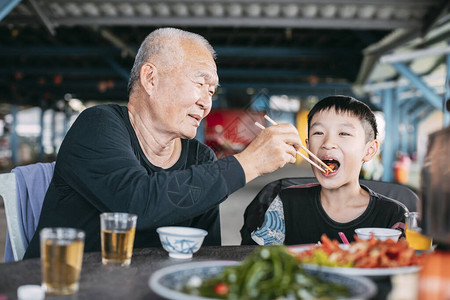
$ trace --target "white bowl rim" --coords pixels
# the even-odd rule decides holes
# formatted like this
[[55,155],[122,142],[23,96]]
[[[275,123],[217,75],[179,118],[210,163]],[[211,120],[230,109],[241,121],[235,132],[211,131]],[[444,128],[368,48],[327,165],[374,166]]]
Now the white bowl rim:
[[[170,236],[194,237],[205,237],[208,233],[207,231],[199,228],[190,227],[176,226],[165,226],[161,227],[158,227],[156,231],[157,231],[158,234],[162,234]],[[190,231],[187,233],[173,232],[176,230],[179,231],[179,230],[183,230]]]
[[355,233],[360,234],[370,235],[372,234],[376,236],[381,236],[379,235],[386,236],[397,236],[401,234],[402,232],[399,230],[390,228],[372,227],[367,227],[365,228],[359,228],[355,229]]

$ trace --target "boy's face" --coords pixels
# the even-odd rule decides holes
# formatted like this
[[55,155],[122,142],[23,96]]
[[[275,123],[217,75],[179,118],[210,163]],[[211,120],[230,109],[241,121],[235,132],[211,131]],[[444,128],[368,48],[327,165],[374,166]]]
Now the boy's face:
[[334,164],[336,171],[327,175],[313,167],[316,178],[324,188],[337,188],[350,182],[357,182],[359,177],[360,170],[363,162],[368,161],[377,153],[379,144],[377,140],[366,142],[365,132],[360,119],[347,113],[336,113],[335,108],[318,112],[313,117],[311,121],[311,126],[309,130],[309,138],[306,142],[310,151],[319,157],[322,161]]

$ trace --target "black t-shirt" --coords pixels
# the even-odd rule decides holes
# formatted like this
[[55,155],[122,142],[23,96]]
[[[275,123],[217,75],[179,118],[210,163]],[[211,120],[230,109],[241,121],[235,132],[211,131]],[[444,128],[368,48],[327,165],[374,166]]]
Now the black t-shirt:
[[71,227],[83,229],[86,234],[85,251],[100,251],[100,212],[130,212],[138,215],[134,247],[149,247],[161,245],[156,231],[157,227],[170,225],[189,226],[205,229],[208,233],[204,245],[221,245],[219,210],[219,204],[226,199],[228,195],[245,185],[245,174],[238,161],[232,156],[217,160],[212,150],[196,140],[182,140],[182,150],[179,160],[171,168],[163,169],[152,165],[144,155],[129,119],[127,107],[112,104],[95,106],[82,112],[74,123],[64,139],[58,154],[54,174],[45,198],[36,232],[28,247],[24,258],[38,257],[40,253],[39,248],[39,231],[45,227]]
[[316,243],[320,240],[322,234],[326,234],[331,239],[341,240],[337,232],[343,232],[350,242],[354,241],[354,230],[358,228],[369,227],[378,227],[404,229],[406,207],[398,201],[391,199],[377,193],[362,185],[360,186],[369,192],[370,198],[368,206],[362,215],[355,219],[347,223],[339,223],[333,220],[327,215],[320,202],[320,195],[321,185],[317,185],[310,187],[298,187],[288,188],[281,191],[280,195],[283,205],[285,224],[285,244],[290,245]]

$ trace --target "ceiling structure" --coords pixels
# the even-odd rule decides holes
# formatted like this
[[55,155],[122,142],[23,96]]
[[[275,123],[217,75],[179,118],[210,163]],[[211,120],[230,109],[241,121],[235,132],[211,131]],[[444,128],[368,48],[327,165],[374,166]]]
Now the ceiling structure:
[[[364,84],[369,78],[375,62],[379,57],[406,42],[422,36],[436,25],[437,20],[442,20],[442,11],[448,12],[448,1],[438,0],[244,0],[237,1],[185,0],[170,1],[140,0],[4,0],[5,4],[0,4],[0,102],[41,105],[53,103],[69,94],[82,100],[112,101],[127,101],[126,87],[134,56],[146,35],[156,28],[167,26],[176,27],[201,34],[212,44],[218,55],[217,63],[221,87],[217,96],[224,98],[228,106],[239,107],[247,105],[252,94],[262,90],[269,94],[287,94],[299,96],[337,94],[352,94],[352,84]],[[389,79],[395,79],[398,75],[393,73]]]

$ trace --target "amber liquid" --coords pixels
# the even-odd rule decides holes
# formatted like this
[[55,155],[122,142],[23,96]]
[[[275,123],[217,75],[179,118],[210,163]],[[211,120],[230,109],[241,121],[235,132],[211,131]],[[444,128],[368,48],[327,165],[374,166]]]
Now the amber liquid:
[[118,231],[102,230],[101,241],[102,239],[102,260],[103,264],[119,264],[123,266],[126,266],[130,264],[132,255],[134,241],[135,235],[135,226],[131,230],[122,232]]
[[77,241],[69,242],[65,241],[47,240],[44,243],[41,249],[42,276],[44,289],[47,293],[64,294],[70,294],[78,291],[78,284],[82,263],[84,243],[83,241]]
[[432,239],[431,239],[417,231],[406,228],[406,229],[405,233],[407,242],[410,247],[416,250],[429,250],[432,245]]

